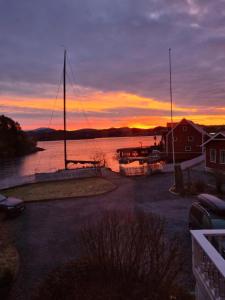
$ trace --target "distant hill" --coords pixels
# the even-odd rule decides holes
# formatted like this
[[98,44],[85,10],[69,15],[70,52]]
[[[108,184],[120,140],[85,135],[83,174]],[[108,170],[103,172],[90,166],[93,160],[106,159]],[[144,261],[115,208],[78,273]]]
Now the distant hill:
[[27,132],[29,133],[30,132],[34,132],[41,133],[44,132],[42,133],[49,132],[53,132],[56,130],[54,129],[48,128],[42,127],[44,128],[38,128]]
[[[92,139],[93,138],[117,137],[148,136],[161,135],[167,132],[169,128],[161,126],[156,126],[158,127],[147,129],[134,128],[124,127],[120,128],[98,129],[82,129],[71,131],[67,131],[66,135],[68,140]],[[64,136],[64,130],[57,130],[49,128],[40,128],[26,132],[31,137],[39,141],[44,141],[63,140]],[[206,126],[202,126],[207,132],[211,133],[212,132],[225,131],[225,125],[214,125]]]
[[[124,127],[120,128],[98,129],[82,129],[71,131],[67,131],[66,135],[68,140],[90,139],[94,138],[117,137],[140,136],[144,136],[161,135],[168,130],[166,129],[168,128],[159,126],[153,129],[146,129],[132,128]],[[64,130],[57,130],[49,128],[38,128],[38,129],[27,131],[27,134],[33,138],[40,141],[63,140],[64,136]]]

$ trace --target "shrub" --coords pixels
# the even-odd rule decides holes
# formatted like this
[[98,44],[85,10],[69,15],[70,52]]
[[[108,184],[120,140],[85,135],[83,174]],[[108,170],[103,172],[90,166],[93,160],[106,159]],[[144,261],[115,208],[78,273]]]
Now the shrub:
[[194,183],[193,181],[192,188],[192,192],[197,194],[202,193],[205,191],[206,186],[204,181],[200,179],[196,180]]
[[223,192],[223,186],[225,183],[225,176],[221,171],[217,170],[216,169],[213,173],[215,180],[217,193],[222,194]]
[[39,290],[37,299],[60,300],[58,299],[71,300],[89,300],[93,299],[98,300],[128,300],[144,299],[159,300],[170,299],[172,295],[177,299],[188,299],[186,294],[182,289],[178,288],[176,282],[183,269],[183,253],[180,246],[180,239],[175,236],[168,241],[165,237],[165,222],[159,217],[151,214],[146,216],[142,214],[134,216],[115,213],[107,214],[95,223],[85,227],[81,232],[79,238],[82,251],[82,258],[78,261],[74,263],[68,264],[51,273]]
[[16,271],[18,266],[18,256],[17,251],[15,247],[11,245],[8,232],[7,232],[6,228],[2,226],[1,221],[0,224],[0,300],[7,299],[7,298],[10,287],[15,276]]

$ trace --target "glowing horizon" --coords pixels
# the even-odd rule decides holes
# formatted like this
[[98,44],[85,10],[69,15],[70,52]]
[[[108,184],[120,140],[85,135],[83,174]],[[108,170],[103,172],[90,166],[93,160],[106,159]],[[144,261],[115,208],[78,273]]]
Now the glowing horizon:
[[[145,97],[121,91],[115,92],[105,92],[91,89],[82,93],[82,87],[79,87],[80,91],[79,95],[75,97],[73,93],[68,93],[67,102],[67,126],[68,130],[74,130],[84,128],[104,129],[113,127],[117,128],[121,127],[140,128],[146,129],[158,126],[166,126],[166,122],[170,122],[170,102]],[[5,114],[19,122],[24,130],[28,130],[43,127],[48,127],[56,129],[63,129],[63,123],[62,107],[63,102],[60,96],[56,99],[48,98],[13,96],[8,95],[4,97],[4,105],[1,105],[2,113]],[[197,123],[203,125],[221,125],[225,124],[225,107],[217,107],[187,106],[174,103],[173,107],[174,117],[174,121],[179,121],[184,117]]]

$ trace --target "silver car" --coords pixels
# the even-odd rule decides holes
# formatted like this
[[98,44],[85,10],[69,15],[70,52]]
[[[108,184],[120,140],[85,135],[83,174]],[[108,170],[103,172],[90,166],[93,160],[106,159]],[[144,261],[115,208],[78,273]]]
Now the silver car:
[[17,198],[11,197],[7,197],[1,194],[0,195],[0,211],[4,212],[8,216],[14,216],[20,213],[25,209],[25,205],[23,200]]

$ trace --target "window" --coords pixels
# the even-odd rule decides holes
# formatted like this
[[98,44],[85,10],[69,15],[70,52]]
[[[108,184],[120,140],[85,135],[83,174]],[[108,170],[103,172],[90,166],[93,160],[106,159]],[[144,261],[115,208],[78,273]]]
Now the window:
[[220,162],[221,164],[225,164],[225,149],[221,150],[220,151]]
[[183,126],[183,131],[186,132],[188,128],[186,127],[188,126]]
[[188,136],[188,141],[191,142],[195,139],[194,138],[193,136]]
[[212,162],[216,163],[216,149],[210,149],[210,162]]
[[185,151],[191,151],[191,146],[185,146]]

